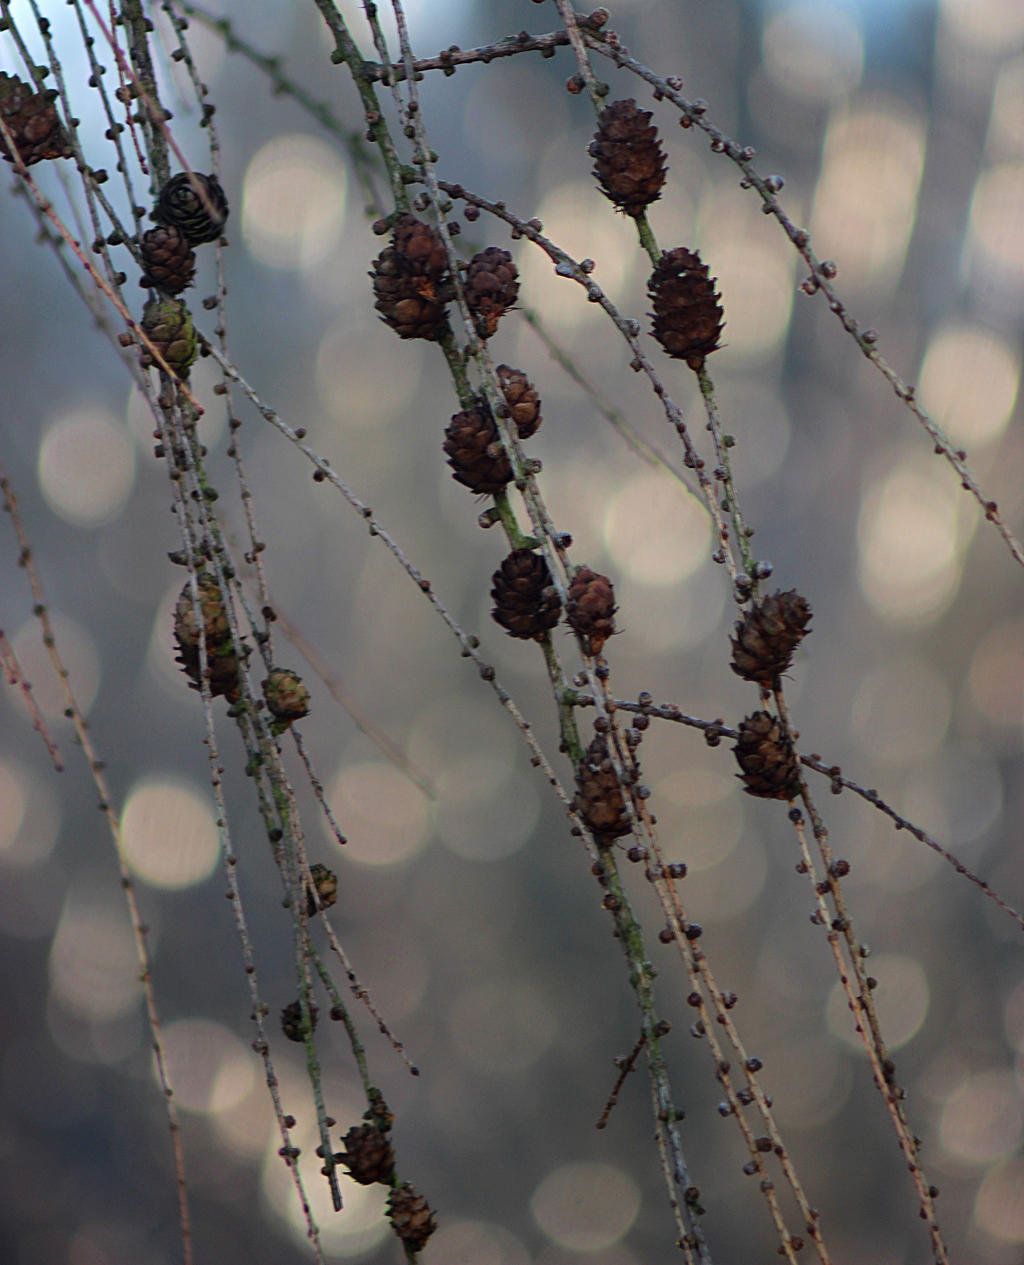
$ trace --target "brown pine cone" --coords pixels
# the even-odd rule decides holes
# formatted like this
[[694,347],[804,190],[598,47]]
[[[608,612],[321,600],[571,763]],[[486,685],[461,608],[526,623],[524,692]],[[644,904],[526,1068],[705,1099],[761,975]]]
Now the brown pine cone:
[[[182,301],[171,298],[148,301],[144,308],[141,326],[149,341],[170,368],[182,378],[187,378],[191,366],[198,356],[198,341],[189,311]],[[145,366],[154,365],[156,361],[148,347],[143,345],[140,359]]]
[[[305,1031],[300,1001],[296,1000],[283,1009],[281,1013],[281,1026],[283,1034],[290,1040],[299,1043],[303,1042]],[[309,1003],[310,1030],[315,1030],[318,1022],[319,1010],[315,1004]]]
[[618,209],[634,217],[641,215],[649,204],[660,196],[666,177],[666,163],[656,128],[651,123],[652,113],[638,109],[633,99],[612,102],[600,114],[598,130],[587,151],[597,161],[593,172],[599,183],[602,193],[612,201]]
[[412,279],[416,292],[426,299],[436,300],[443,295],[450,295],[450,283],[447,276],[448,262],[444,244],[439,234],[430,226],[408,213],[399,216],[394,225],[392,243],[403,262],[403,272]]
[[812,613],[809,603],[793,589],[764,597],[747,611],[737,623],[731,640],[733,651],[731,667],[739,676],[771,688],[791,664],[794,652],[807,632]]
[[13,153],[4,135],[0,131],[0,154],[9,162],[19,161],[27,167],[48,159],[73,157],[73,151],[54,104],[58,94],[56,90],[51,89],[38,93],[16,76],[0,71],[0,115],[10,134],[17,152]]
[[724,320],[719,294],[714,291],[715,279],[709,277],[709,270],[696,253],[681,247],[663,253],[653,271],[648,284],[649,297],[654,305],[652,333],[671,357],[684,360],[694,371],[701,368],[707,355],[717,349]]
[[599,733],[594,737],[576,771],[577,790],[573,806],[600,843],[629,833],[632,829],[629,814],[620,784],[609,756],[607,738]]
[[395,1160],[392,1147],[385,1133],[373,1123],[367,1123],[349,1128],[342,1141],[345,1150],[334,1157],[338,1162],[344,1164],[353,1180],[360,1184],[367,1185],[378,1183],[389,1184],[393,1173]]
[[269,710],[276,720],[285,726],[308,715],[310,697],[308,689],[296,673],[288,669],[274,668],[262,683],[263,694]]
[[409,1249],[415,1252],[422,1249],[436,1228],[435,1218],[424,1197],[409,1183],[404,1183],[392,1189],[387,1201],[388,1215],[395,1233]]
[[496,602],[491,616],[513,637],[524,639],[541,639],[560,619],[561,601],[554,587],[547,563],[543,556],[527,548],[521,548],[512,551],[493,575],[491,597]]
[[586,567],[581,567],[571,582],[568,593],[567,619],[571,627],[584,642],[586,653],[592,656],[600,654],[607,638],[615,634],[614,616],[616,611],[613,587],[609,578]]
[[[209,689],[212,697],[225,696],[230,703],[237,702],[240,696],[239,663],[231,642],[228,617],[216,579],[206,572],[196,577],[199,588],[199,603],[204,624]],[[179,652],[176,659],[189,679],[190,687],[197,690],[201,687],[201,662],[200,637],[190,587],[187,583],[180,593],[175,609],[174,630]]]
[[140,285],[161,290],[166,294],[176,295],[192,284],[196,266],[196,257],[183,233],[174,226],[159,226],[144,233],[140,240],[140,251],[145,271],[140,279]]
[[521,370],[502,364],[497,367],[496,372],[512,420],[516,427],[520,440],[526,440],[536,432],[541,423],[540,401],[536,389]]
[[496,425],[485,401],[479,401],[476,408],[455,414],[446,429],[443,447],[456,480],[476,493],[493,495],[511,481],[513,476],[511,466],[499,439]]
[[309,868],[315,890],[315,899],[313,889],[307,885],[306,891],[308,916],[313,917],[320,911],[331,907],[337,902],[338,882],[336,874],[320,863],[315,863]]
[[799,793],[799,762],[791,743],[785,735],[778,719],[765,711],[758,711],[744,719],[740,727],[738,740],[733,750],[741,770],[740,777],[748,794],[760,797],[793,800]]
[[[448,328],[445,306],[446,292],[437,298],[422,291],[431,289],[426,277],[409,273],[405,258],[393,244],[384,249],[374,262],[373,269],[370,274],[376,299],[374,306],[384,321],[402,338],[421,338],[435,342]],[[435,292],[440,288],[434,283]]]
[[466,270],[465,282],[466,300],[472,314],[478,335],[485,340],[495,333],[500,317],[514,305],[519,291],[518,272],[509,252],[493,246],[480,251],[470,260]]
[[217,240],[222,234],[229,211],[227,198],[217,178],[213,174],[205,175],[195,172],[183,172],[172,177],[161,189],[151,218],[158,224],[179,229],[191,247]]

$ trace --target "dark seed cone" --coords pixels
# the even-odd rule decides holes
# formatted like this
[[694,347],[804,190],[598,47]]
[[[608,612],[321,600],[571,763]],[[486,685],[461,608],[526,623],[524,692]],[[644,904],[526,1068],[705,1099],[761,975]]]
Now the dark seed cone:
[[528,439],[536,432],[541,423],[540,399],[536,390],[521,370],[502,364],[497,367],[496,372],[512,420],[516,427],[520,441]]
[[649,280],[648,293],[654,306],[652,333],[671,357],[684,360],[694,370],[701,368],[707,355],[717,349],[724,320],[721,297],[714,289],[716,278],[709,278],[709,270],[696,253],[681,247],[663,253]]
[[[168,298],[148,302],[144,308],[141,326],[153,346],[161,355],[170,368],[182,377],[186,377],[198,354],[198,341],[189,311],[185,304],[179,300]],[[148,348],[143,344],[141,358],[143,365],[152,365],[157,362]]]
[[140,241],[140,250],[145,271],[140,279],[141,286],[159,289],[166,294],[176,295],[192,284],[196,266],[195,255],[183,233],[176,227],[159,226],[144,233]]
[[510,463],[501,445],[496,425],[485,403],[481,403],[474,409],[455,414],[446,429],[443,448],[456,481],[477,493],[492,495],[510,482],[513,476]]
[[405,274],[412,279],[415,290],[424,298],[435,300],[450,294],[450,280],[448,276],[448,262],[443,242],[439,234],[430,226],[408,213],[400,215],[395,223],[393,233],[393,245],[401,258]]
[[597,161],[593,172],[603,193],[622,211],[632,216],[639,216],[660,195],[666,179],[666,164],[656,127],[651,124],[652,112],[639,110],[633,99],[612,102],[600,114],[598,130],[587,151]]
[[[231,704],[240,698],[239,663],[231,643],[228,618],[217,581],[207,573],[198,576],[199,600],[205,633],[209,690],[213,697],[224,696]],[[181,665],[193,689],[201,689],[201,664],[200,635],[190,588],[186,583],[180,594],[175,608],[174,629],[179,651],[176,661]]]
[[410,1250],[420,1252],[436,1228],[435,1218],[424,1197],[410,1183],[404,1183],[392,1189],[387,1201],[388,1215],[395,1233]]
[[222,234],[229,210],[226,196],[216,176],[185,172],[174,176],[161,189],[152,217],[159,224],[180,229],[190,247],[217,240]]
[[553,585],[551,574],[545,558],[525,547],[512,551],[493,575],[491,597],[496,603],[491,615],[513,637],[524,639],[540,639],[557,624],[561,611],[561,600]]
[[519,292],[518,271],[509,252],[497,247],[487,247],[472,258],[467,266],[465,278],[466,300],[472,314],[477,332],[481,338],[487,339],[494,335],[501,316],[514,305]]
[[307,886],[307,910],[309,918],[315,916],[317,912],[331,907],[337,902],[338,882],[336,874],[323,865],[316,863],[309,868],[319,905],[319,909],[313,893],[313,889]]
[[592,656],[600,654],[607,639],[616,633],[614,618],[616,610],[613,587],[608,577],[594,572],[586,567],[581,567],[570,584],[568,595],[567,618],[571,627],[584,642],[587,653]]
[[36,93],[32,88],[17,77],[0,71],[0,116],[10,134],[17,152],[13,152],[4,135],[0,131],[0,154],[9,162],[19,161],[27,167],[48,159],[73,157],[73,151],[54,104],[58,94],[54,89]]
[[791,743],[785,736],[778,719],[764,711],[758,711],[744,719],[740,727],[738,740],[733,749],[741,770],[740,777],[747,792],[753,796],[790,800],[799,793],[799,763]]
[[591,742],[583,759],[577,767],[576,778],[577,790],[573,805],[592,833],[600,839],[609,840],[629,833],[631,829],[630,819],[621,787],[608,754],[607,738],[599,733]]
[[[300,1044],[304,1039],[304,1029],[302,1013],[300,1002],[296,1000],[284,1008],[281,1013],[281,1026],[283,1034],[290,1040]],[[309,1009],[311,1029],[315,1030],[318,1021],[319,1011],[316,1005],[310,1004]]]
[[411,273],[404,257],[393,244],[384,249],[375,261],[370,275],[376,300],[375,307],[383,320],[402,338],[421,338],[434,342],[448,329],[445,302],[449,296],[446,286],[425,276]]
[[334,1157],[346,1167],[353,1180],[360,1184],[367,1185],[378,1183],[389,1184],[393,1173],[395,1161],[392,1147],[385,1133],[373,1123],[366,1123],[349,1129],[342,1141],[345,1150]]
[[795,650],[807,632],[812,613],[809,603],[794,590],[766,596],[749,609],[737,623],[731,640],[733,650],[732,669],[743,678],[770,687],[790,667]]
[[263,694],[269,710],[276,720],[285,727],[294,721],[302,718],[308,714],[310,697],[309,692],[299,676],[289,669],[275,668],[262,683]]

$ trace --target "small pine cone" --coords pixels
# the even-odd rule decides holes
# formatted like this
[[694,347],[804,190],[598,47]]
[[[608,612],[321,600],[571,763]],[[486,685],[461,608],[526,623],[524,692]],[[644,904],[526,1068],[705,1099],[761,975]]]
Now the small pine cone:
[[183,172],[171,178],[161,189],[152,217],[157,224],[180,229],[190,247],[217,240],[221,236],[229,211],[226,195],[215,176]]
[[487,247],[472,258],[466,268],[465,285],[466,297],[478,335],[485,340],[495,333],[501,315],[514,305],[519,292],[518,271],[509,252],[497,247]]
[[652,333],[671,357],[685,360],[694,371],[701,368],[707,355],[717,349],[724,320],[721,297],[714,289],[716,278],[709,278],[709,270],[696,253],[681,247],[663,253],[650,278],[648,285],[649,297],[654,305]]
[[315,890],[315,899],[313,889],[307,885],[307,910],[309,918],[315,916],[317,912],[331,907],[337,902],[338,882],[336,874],[320,863],[315,863],[309,868]]
[[[217,580],[207,572],[202,572],[195,577],[198,589],[198,603],[202,617],[208,656],[212,655],[225,646],[230,649],[230,627],[227,613]],[[180,649],[184,652],[198,652],[200,636],[191,586],[187,582],[180,593],[176,603],[174,615],[174,631]]]
[[524,639],[540,639],[557,624],[561,611],[561,600],[553,585],[551,574],[544,557],[527,548],[520,548],[512,551],[493,575],[491,597],[496,603],[491,615],[513,637]]
[[812,613],[809,603],[793,589],[765,597],[749,609],[735,627],[735,634],[731,639],[733,651],[731,667],[740,677],[772,688],[778,678],[789,668],[795,650],[807,632]]
[[521,370],[502,364],[497,367],[496,372],[512,420],[516,427],[520,440],[526,440],[536,433],[541,423],[540,401],[536,389]]
[[[291,1041],[299,1043],[303,1042],[305,1032],[300,1001],[296,1000],[284,1008],[281,1013],[281,1026],[283,1034]],[[310,1024],[311,1030],[315,1030],[318,1022],[319,1012],[317,1005],[310,1003],[309,1008]]]
[[[160,354],[170,369],[185,378],[198,355],[198,341],[189,311],[185,304],[179,300],[168,298],[160,300],[152,300],[145,305],[141,326],[149,341]],[[157,363],[148,347],[143,345],[141,359],[143,364],[147,366]]]
[[393,233],[393,246],[402,260],[404,273],[411,278],[416,292],[426,299],[435,300],[450,293],[450,281],[447,275],[448,263],[444,244],[439,234],[434,229],[411,214],[406,213],[399,216],[395,223]]
[[376,299],[374,306],[384,321],[402,338],[420,338],[435,342],[448,328],[445,306],[448,291],[436,285],[437,298],[423,293],[426,277],[409,274],[404,258],[394,245],[389,245],[376,259],[370,274]]
[[607,738],[599,733],[591,742],[583,759],[578,765],[576,775],[577,790],[573,806],[599,841],[612,839],[629,833],[632,828],[629,815],[618,778],[608,755]]
[[799,763],[791,743],[785,735],[778,719],[764,711],[758,711],[744,719],[740,727],[738,740],[733,750],[741,770],[740,777],[747,792],[753,796],[791,800],[799,793]]
[[10,162],[20,161],[26,167],[48,159],[73,157],[73,151],[54,105],[58,93],[51,89],[38,93],[17,77],[0,71],[0,116],[10,134],[17,152],[13,153],[4,135],[0,131],[0,155]]
[[388,1215],[395,1233],[409,1249],[415,1252],[422,1249],[436,1228],[435,1217],[424,1197],[409,1183],[404,1183],[393,1188],[387,1200]]
[[394,1170],[394,1153],[386,1134],[374,1124],[366,1123],[349,1129],[342,1141],[345,1150],[335,1156],[337,1161],[344,1164],[353,1180],[362,1185],[389,1184]]
[[492,495],[510,482],[513,476],[510,463],[501,445],[496,425],[485,402],[479,402],[476,408],[455,414],[446,429],[443,448],[456,481],[478,493]]
[[608,577],[594,572],[586,567],[581,567],[577,572],[569,588],[568,595],[567,619],[574,632],[583,639],[587,653],[592,656],[600,654],[607,638],[615,634],[614,616],[616,611],[613,587]]
[[174,296],[192,284],[196,265],[196,257],[183,233],[174,226],[160,226],[143,233],[140,242],[140,250],[145,271],[140,279],[140,285],[160,290]]
[[269,710],[276,720],[285,726],[309,714],[309,692],[299,676],[291,670],[280,668],[274,668],[262,683],[263,694]]
[[652,113],[638,109],[633,98],[615,102],[605,108],[600,115],[598,129],[587,151],[597,161],[593,173],[599,183],[602,193],[612,201],[618,209],[634,217],[641,215],[649,204],[659,198],[666,179],[666,164],[656,127],[651,124]]

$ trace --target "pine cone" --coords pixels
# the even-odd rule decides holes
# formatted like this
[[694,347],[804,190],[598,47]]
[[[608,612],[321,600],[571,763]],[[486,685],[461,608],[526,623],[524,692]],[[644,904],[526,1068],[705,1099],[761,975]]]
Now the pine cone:
[[720,346],[718,339],[724,323],[724,315],[720,302],[721,296],[714,291],[715,279],[708,276],[709,270],[696,253],[681,247],[663,253],[650,278],[648,286],[649,296],[654,306],[652,333],[671,357],[685,360],[691,369],[697,370],[702,367],[705,357]]
[[607,738],[599,733],[591,742],[583,759],[578,765],[576,774],[577,792],[574,799],[574,807],[600,843],[629,833],[632,827],[622,790],[613,766],[609,758]]
[[[281,1026],[283,1034],[290,1040],[299,1043],[303,1042],[305,1030],[303,1020],[301,1004],[297,999],[281,1011]],[[310,1003],[309,1008],[310,1024],[311,1030],[315,1030],[318,1022],[319,1010],[315,1004]]]
[[376,1183],[389,1184],[393,1173],[395,1161],[393,1150],[386,1134],[374,1124],[366,1123],[349,1129],[342,1141],[345,1150],[334,1157],[337,1161],[344,1164],[353,1180],[360,1184],[371,1185]]
[[421,297],[432,300],[450,296],[451,291],[447,257],[443,241],[434,229],[411,214],[406,213],[399,216],[395,223],[393,233],[393,246],[402,260],[404,273],[412,279],[414,288]]
[[388,1216],[395,1232],[406,1247],[415,1252],[422,1249],[436,1228],[435,1218],[424,1197],[417,1192],[415,1187],[409,1183],[404,1183],[392,1189],[387,1201]]
[[177,294],[192,284],[196,265],[196,257],[183,233],[178,228],[161,226],[144,232],[140,241],[140,250],[145,271],[140,279],[140,285],[161,290],[166,294]]
[[741,770],[740,777],[748,794],[760,797],[793,800],[799,792],[799,763],[791,743],[785,735],[778,719],[764,711],[758,711],[744,719],[740,727],[738,740],[733,750]]
[[[198,342],[189,311],[184,302],[171,298],[159,300],[151,300],[145,305],[141,326],[153,346],[161,355],[171,370],[184,378],[188,378],[188,371],[198,356]],[[143,346],[141,357],[143,365],[148,366],[156,363],[148,347]]]
[[540,401],[536,389],[521,370],[502,364],[497,367],[496,372],[512,420],[516,427],[520,440],[526,440],[536,432],[541,423]]
[[152,217],[157,224],[179,229],[190,246],[216,241],[221,235],[229,212],[227,199],[219,182],[214,175],[183,172],[171,178],[161,189]]
[[424,293],[432,288],[427,276],[410,273],[405,257],[391,244],[376,259],[370,274],[376,299],[374,306],[383,320],[403,338],[420,338],[435,342],[448,328],[445,306],[448,295],[447,289],[436,282],[432,283],[434,294]]
[[518,272],[509,252],[497,247],[488,247],[471,258],[467,267],[465,279],[466,300],[472,314],[478,335],[485,340],[495,333],[500,318],[515,302],[519,292]]
[[561,601],[554,587],[547,563],[543,556],[527,548],[521,548],[512,551],[493,575],[491,597],[496,603],[491,615],[513,637],[524,639],[541,639],[560,619]]
[[315,890],[315,899],[313,889],[307,886],[307,912],[309,917],[313,917],[319,912],[333,906],[337,900],[338,884],[337,875],[322,864],[316,863],[309,868]]
[[284,727],[309,714],[309,692],[299,676],[291,670],[280,668],[274,668],[262,683],[263,694],[269,710],[276,720]]
[[[200,608],[204,624],[209,688],[213,697],[223,696],[233,704],[240,696],[239,663],[231,643],[228,617],[217,581],[206,572],[197,577]],[[190,586],[186,584],[180,594],[175,607],[174,629],[179,651],[176,661],[181,665],[193,689],[201,689],[201,663],[200,636]]]
[[641,215],[649,204],[660,196],[666,177],[666,163],[656,128],[650,122],[653,113],[638,109],[633,98],[612,103],[603,110],[598,120],[599,126],[587,152],[597,161],[593,173],[599,183],[602,193],[612,201],[618,209],[634,217]]
[[455,414],[446,429],[443,448],[456,481],[480,494],[493,494],[510,482],[513,476],[510,463],[501,445],[496,425],[485,402],[480,400],[476,408]]
[[571,627],[584,642],[586,653],[592,656],[600,654],[607,639],[615,633],[614,617],[616,610],[613,587],[608,577],[594,572],[586,567],[581,567],[573,579],[568,592],[567,618]]
[[17,152],[13,153],[4,135],[0,131],[0,154],[9,162],[19,161],[27,167],[48,159],[73,157],[73,151],[54,105],[58,92],[52,89],[37,93],[32,88],[17,77],[0,71],[0,116],[10,134]]
[[765,597],[749,609],[735,627],[735,633],[731,640],[733,650],[732,669],[743,678],[770,687],[790,667],[795,650],[807,632],[812,613],[809,603],[793,589]]

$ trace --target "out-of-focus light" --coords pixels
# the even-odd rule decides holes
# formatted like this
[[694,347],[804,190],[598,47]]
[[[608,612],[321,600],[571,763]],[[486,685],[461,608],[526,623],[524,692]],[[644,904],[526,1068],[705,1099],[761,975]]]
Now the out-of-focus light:
[[255,1081],[252,1056],[240,1040],[222,1024],[199,1018],[179,1020],[163,1027],[162,1045],[169,1081],[174,1090],[175,1100],[186,1109],[196,1112],[215,1114],[232,1108],[248,1095]]
[[[485,754],[473,758],[456,761],[447,767],[438,785],[439,801],[435,826],[441,841],[456,854],[472,860],[496,860],[510,855],[522,848],[531,836],[540,814],[540,803],[536,788],[536,779],[529,780],[520,775],[510,777],[512,770],[508,763]],[[503,805],[515,804],[515,813],[503,811]]]
[[[323,404],[332,417],[346,428],[369,427],[376,429],[404,415],[414,398],[419,380],[420,356],[403,354],[401,368],[397,369],[393,345],[394,336],[384,329],[353,328],[349,318],[342,317],[329,327],[320,342],[315,365],[317,391]],[[407,350],[419,353],[415,344]]]
[[549,1002],[530,983],[514,979],[494,979],[465,990],[454,999],[448,1017],[453,1046],[464,1063],[475,1070],[492,1076],[503,1077],[524,1071],[535,1064],[547,1050],[558,1030],[558,1020]]
[[[930,991],[924,969],[916,959],[898,954],[880,954],[867,961],[868,974],[878,979],[877,987],[872,994],[881,1029],[889,1049],[897,1049],[906,1044],[917,1034],[926,1019],[930,1003]],[[863,1043],[856,1031],[843,986],[837,981],[830,993],[827,1008],[827,1023],[830,1031],[853,1048],[863,1051]]]
[[951,704],[945,681],[940,674],[919,658],[890,660],[863,677],[850,713],[852,727],[866,755],[896,766],[910,765],[922,760],[941,745],[949,723]]
[[[68,680],[80,711],[87,716],[98,691],[101,678],[100,656],[93,637],[83,626],[65,616],[51,613],[50,618],[56,647],[68,674]],[[42,627],[35,618],[25,621],[13,638],[14,653],[25,676],[32,684],[32,696],[36,705],[48,720],[64,719],[67,700],[60,683],[56,678],[49,652],[42,642]],[[11,694],[22,715],[29,716],[21,696],[21,691]]]
[[1006,0],[941,0],[940,13],[941,33],[947,39],[984,52],[997,53],[1011,50],[1024,42],[1024,7]]
[[1024,154],[1024,112],[1021,108],[1021,103],[1024,98],[1024,56],[1020,56],[1004,66],[999,72],[993,94],[988,134],[986,140],[986,152],[993,158]]
[[424,847],[429,837],[425,797],[422,791],[392,765],[377,760],[342,767],[330,785],[328,797],[336,818],[340,822],[348,840],[345,852],[347,860],[375,867],[398,865],[408,860]]
[[880,616],[894,623],[925,623],[937,618],[953,598],[961,577],[961,553],[976,519],[975,509],[952,480],[939,478],[932,459],[914,456],[894,466],[865,488],[858,522],[859,578],[862,592]]
[[711,527],[710,517],[701,502],[668,477],[655,472],[643,472],[629,479],[607,507],[604,526],[606,548],[621,573],[641,584],[658,587],[676,584],[690,576],[707,558]]
[[790,5],[777,13],[766,22],[763,35],[763,49],[765,70],[777,87],[793,97],[811,102],[833,102],[846,96],[855,88],[862,74],[864,49],[860,28],[851,14],[833,6],[804,2]]
[[431,1238],[430,1245],[431,1255],[446,1265],[530,1265],[531,1257],[524,1244],[505,1227],[487,1222],[446,1219]]
[[1019,1149],[1024,1129],[1024,1107],[1012,1073],[1006,1070],[995,1069],[970,1076],[960,1085],[943,1109],[940,1125],[940,1136],[944,1149],[955,1158],[977,1164],[987,1164],[1005,1157]]
[[530,1209],[536,1223],[556,1244],[576,1252],[596,1252],[612,1246],[626,1235],[639,1212],[640,1196],[635,1183],[621,1169],[602,1163],[579,1162],[566,1164],[554,1170],[541,1182],[530,1199]]
[[336,249],[344,225],[347,179],[345,169],[334,149],[309,135],[297,134],[276,137],[263,146],[251,159],[244,178],[242,217],[243,232],[249,252],[263,264],[283,269],[303,269],[318,265]]
[[874,99],[869,103],[838,113],[830,124],[825,142],[822,168],[815,194],[811,229],[820,251],[836,255],[841,264],[844,285],[856,288],[885,283],[891,288],[898,282],[915,217],[925,146],[924,123],[904,101]]
[[954,323],[937,330],[930,340],[920,373],[920,398],[932,416],[956,444],[975,445],[989,442],[1004,432],[1017,400],[1021,367],[1020,352],[1009,340],[990,330],[966,323]]
[[124,1014],[142,1000],[137,953],[125,908],[120,905],[102,904],[71,896],[65,904],[51,949],[49,966],[51,994],[63,1007],[84,1018],[99,1021],[110,1020]]
[[137,875],[151,885],[167,889],[182,889],[203,882],[212,872],[217,862],[219,843],[211,809],[207,801],[188,786],[172,779],[146,778],[133,787],[126,800],[121,823],[124,850],[128,863]]
[[1008,620],[993,627],[982,638],[973,655],[968,675],[968,686],[971,703],[991,724],[1016,728],[1024,726],[1024,620]]
[[107,412],[97,409],[75,410],[51,422],[44,431],[39,451],[38,476],[43,495],[53,511],[73,526],[93,528],[112,521],[119,516],[133,488],[135,471],[134,446],[125,427]]
[[971,206],[969,248],[977,248],[982,252],[986,271],[997,272],[1001,288],[1024,289],[1024,227],[1019,210],[1024,202],[1024,161],[1015,159],[990,166],[980,174],[976,183]]
[[1024,1244],[1024,1157],[1016,1155],[1006,1160],[987,1175],[978,1192],[974,1208],[974,1219],[977,1225],[993,1238],[1002,1242],[1013,1244]]
[[[694,769],[675,771],[658,781],[654,789],[655,801],[663,804],[662,815],[669,812],[686,824],[681,836],[680,856],[670,855],[670,860],[685,860],[691,873],[715,867],[728,857],[739,842],[744,819],[743,802],[735,793],[736,785],[735,779],[720,773]],[[673,832],[669,830],[665,833],[670,840]]]

